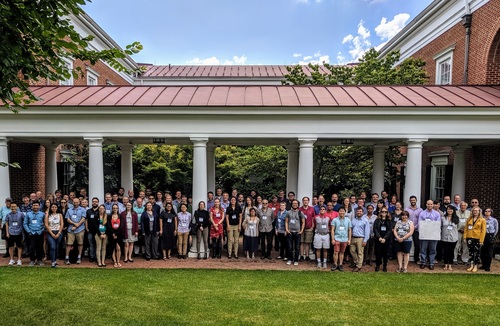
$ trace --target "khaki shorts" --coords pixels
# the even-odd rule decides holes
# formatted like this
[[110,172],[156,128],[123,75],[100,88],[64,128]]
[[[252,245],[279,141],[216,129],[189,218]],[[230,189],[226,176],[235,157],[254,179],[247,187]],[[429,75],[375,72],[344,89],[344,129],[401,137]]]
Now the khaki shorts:
[[68,232],[67,235],[67,244],[68,246],[72,246],[74,243],[76,238],[76,240],[78,245],[83,245],[84,241],[84,237],[85,231],[81,231],[81,232],[74,234],[76,233],[72,233]]
[[305,229],[301,238],[301,243],[312,243],[313,241],[313,229]]

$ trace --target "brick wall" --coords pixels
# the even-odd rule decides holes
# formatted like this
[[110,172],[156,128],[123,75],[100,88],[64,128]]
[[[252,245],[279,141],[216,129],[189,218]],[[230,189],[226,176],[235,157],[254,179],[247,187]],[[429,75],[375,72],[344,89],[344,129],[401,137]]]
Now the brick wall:
[[9,148],[10,162],[15,162],[20,163],[21,169],[11,168],[10,169],[11,197],[15,200],[20,202],[23,194],[28,194],[40,190],[45,193],[45,148],[39,144],[21,143],[9,143]]
[[[496,45],[495,53],[500,50],[498,48],[500,24],[500,1],[496,0],[492,0],[473,13],[469,51],[469,73],[468,84],[500,84],[500,60],[497,54],[495,63],[488,64],[488,59],[491,52],[492,45]],[[452,84],[462,84],[463,80],[465,45],[465,29],[460,22],[431,42],[412,56],[415,58],[421,58],[426,61],[426,69],[430,77],[429,83],[434,85],[436,76],[436,64],[433,58],[441,52],[452,46],[456,46],[453,53]],[[487,69],[489,69],[488,76],[487,80]]]

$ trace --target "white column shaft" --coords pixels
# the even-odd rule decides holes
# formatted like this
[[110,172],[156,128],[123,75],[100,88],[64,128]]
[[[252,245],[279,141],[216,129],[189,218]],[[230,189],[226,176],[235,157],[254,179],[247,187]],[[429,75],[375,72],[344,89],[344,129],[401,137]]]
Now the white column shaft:
[[459,196],[464,200],[465,198],[465,191],[466,169],[465,148],[461,147],[454,148],[454,163],[453,167],[452,190],[452,194],[448,194],[452,196],[452,199],[455,194],[461,195]]
[[100,202],[104,202],[104,176],[103,153],[102,149],[103,143],[103,138],[87,138],[85,139],[89,144],[89,194],[90,198],[96,197],[99,198]]
[[422,151],[423,143],[428,139],[409,139],[407,142],[407,161],[406,166],[405,189],[404,193],[405,195],[404,202],[405,207],[410,207],[409,196],[417,196],[417,206],[420,206],[420,202],[422,201],[421,194],[422,163]]
[[[198,204],[201,200],[206,202],[207,186],[207,145],[208,138],[190,138],[194,145],[193,150],[193,180],[192,189],[193,209],[193,213],[198,208]],[[197,250],[196,240],[196,236],[193,236],[193,244],[190,251],[193,255]],[[208,248],[202,248],[205,250]]]
[[299,146],[299,156],[298,177],[298,181],[297,198],[300,202],[303,197],[307,196],[312,199],[313,189],[313,156],[314,144],[317,138],[304,138],[302,139],[298,139]]
[[56,150],[57,146],[52,144],[48,145],[44,145],[45,151],[45,199],[48,193],[52,193],[53,194],[58,187],[57,170],[56,154]]
[[[9,166],[0,167],[0,202],[2,206],[6,198],[11,196],[10,193],[10,185]],[[0,162],[7,163],[8,165],[9,161],[8,144],[8,139],[4,137],[0,137]]]
[[287,183],[286,185],[287,187],[286,192],[292,191],[297,194],[298,188],[298,172],[299,160],[298,145],[293,144],[286,147],[288,151],[287,174]]
[[374,145],[373,163],[372,186],[372,193],[376,193],[380,194],[384,189],[385,173],[385,153],[387,146]]
[[210,145],[208,146],[207,147],[207,192],[211,191],[215,192],[215,150],[216,146]]
[[121,149],[121,185],[125,190],[126,194],[129,190],[133,190],[133,169],[132,150],[134,146],[129,144],[120,145]]

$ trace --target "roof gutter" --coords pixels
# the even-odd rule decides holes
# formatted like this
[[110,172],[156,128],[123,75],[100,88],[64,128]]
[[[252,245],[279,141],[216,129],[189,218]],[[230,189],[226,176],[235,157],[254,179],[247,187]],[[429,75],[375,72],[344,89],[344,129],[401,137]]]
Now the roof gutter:
[[465,28],[465,42],[464,61],[463,84],[463,85],[467,85],[468,83],[468,67],[469,57],[470,39],[472,19],[472,15],[470,11],[469,0],[465,0],[465,9],[466,13],[462,18],[462,23]]

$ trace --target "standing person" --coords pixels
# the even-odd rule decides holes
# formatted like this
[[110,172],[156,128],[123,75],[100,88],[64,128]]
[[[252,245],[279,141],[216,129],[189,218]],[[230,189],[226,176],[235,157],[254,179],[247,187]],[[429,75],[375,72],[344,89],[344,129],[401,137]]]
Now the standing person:
[[[303,236],[301,237],[299,261],[303,261],[304,259],[308,261],[310,260],[309,255],[311,244],[313,241],[314,225],[314,220],[317,215],[313,206],[309,206],[309,197],[302,197],[302,205],[299,209],[305,217],[305,226]],[[329,240],[328,242],[328,249],[329,247]],[[323,257],[326,258],[326,256]]]
[[201,258],[201,245],[202,239],[204,246],[204,255],[203,259],[207,259],[208,246],[209,226],[210,228],[209,212],[206,210],[204,201],[200,201],[198,205],[198,209],[194,213],[194,217],[196,230],[197,240],[197,259],[200,260]]
[[65,253],[67,245],[66,246],[67,242],[68,226],[69,226],[67,219],[65,218],[68,210],[69,210],[69,205],[68,207],[67,199],[62,198],[59,202],[55,202],[60,204],[59,205],[60,212],[63,217],[64,222],[63,229],[63,238],[60,245],[59,250],[60,259],[65,259]]
[[412,241],[413,247],[413,254],[414,262],[418,265],[420,265],[420,253],[419,230],[419,221],[418,217],[423,211],[423,209],[417,206],[417,197],[412,195],[409,200],[410,200],[410,206],[404,209],[409,213],[409,218],[412,222],[414,227],[414,231],[412,237],[413,243]]
[[222,251],[223,229],[223,224],[225,220],[224,215],[224,209],[222,208],[220,199],[216,198],[214,201],[214,206],[210,211],[210,220],[211,224],[210,235],[212,247],[212,259],[221,258]]
[[162,237],[162,242],[163,260],[171,259],[171,252],[174,248],[175,242],[175,221],[177,217],[175,211],[171,202],[166,202],[165,209],[161,211],[160,218],[160,233]]
[[10,257],[9,265],[14,265],[14,249],[18,248],[17,249],[18,258],[17,263],[18,267],[22,265],[22,253],[23,251],[22,234],[24,222],[24,215],[18,208],[17,204],[11,201],[10,200],[9,205],[10,212],[5,215],[4,219],[5,227],[7,243],[8,253]]
[[271,259],[272,243],[273,233],[274,215],[274,211],[268,207],[269,203],[267,199],[263,199],[262,204],[262,209],[259,210],[258,216],[260,217],[259,226],[259,233],[260,237],[261,249],[262,254],[261,259]]
[[59,245],[62,239],[63,218],[59,211],[57,204],[53,203],[49,205],[49,211],[45,218],[44,222],[47,233],[47,239],[49,246],[51,263],[51,267],[54,268],[57,266],[57,261],[58,251]]
[[90,221],[90,233],[94,235],[95,240],[96,244],[96,258],[98,267],[105,267],[106,250],[107,242],[107,238],[106,227],[108,223],[109,216],[106,213],[106,208],[104,204],[101,204],[98,208],[98,212],[94,219]]
[[364,248],[369,240],[370,234],[370,224],[368,220],[363,216],[363,207],[359,206],[356,210],[356,217],[352,221],[352,238],[350,246],[350,250],[353,261],[350,266],[354,272],[358,272],[362,269],[363,263]]
[[276,259],[282,259],[286,261],[288,256],[287,240],[286,236],[285,221],[287,214],[286,205],[285,201],[280,202],[280,207],[276,214],[276,220],[275,231],[277,238],[276,240],[279,244],[279,255]]
[[250,256],[253,260],[255,257],[255,253],[258,248],[259,230],[259,219],[256,214],[256,210],[253,206],[249,210],[249,215],[245,219],[243,223],[245,241],[244,242],[244,249],[246,253],[246,258],[250,260]]
[[479,269],[483,269],[487,272],[490,272],[491,268],[491,264],[493,257],[494,252],[494,248],[496,241],[496,237],[498,233],[499,227],[497,219],[491,216],[494,211],[489,207],[484,210],[484,217],[486,221],[486,233],[484,243],[481,249],[481,259],[482,265]]
[[73,207],[69,209],[66,213],[65,218],[68,223],[68,236],[66,249],[65,264],[70,266],[69,254],[73,247],[75,241],[77,242],[78,248],[78,254],[76,263],[79,264],[81,263],[81,257],[83,249],[84,238],[85,232],[85,224],[86,212],[83,208],[79,206],[80,202],[78,198],[73,198]]
[[230,204],[227,208],[225,212],[226,218],[226,228],[228,236],[228,258],[231,259],[234,250],[234,257],[238,260],[238,256],[239,236],[241,231],[242,219],[242,210],[235,197],[230,198]]
[[420,227],[419,237],[420,247],[420,268],[424,269],[428,258],[429,266],[430,271],[434,269],[435,259],[437,251],[437,245],[439,236],[439,232],[433,232],[439,227],[440,229],[440,223],[435,223],[441,221],[441,216],[439,212],[434,209],[434,200],[426,200],[426,209],[419,214],[418,222]]
[[108,219],[108,223],[107,227],[109,239],[110,246],[112,250],[112,259],[115,267],[122,267],[120,262],[121,256],[121,248],[124,236],[125,224],[121,217],[119,212],[119,208],[118,204],[113,204],[110,219]]
[[[351,244],[352,230],[351,219],[347,218],[346,213],[346,208],[342,206],[339,210],[339,218],[335,219],[331,221],[331,237],[332,245],[334,245],[334,249],[332,271],[334,271],[337,269],[342,272],[343,270],[343,265],[344,255],[346,248]],[[323,208],[320,208],[320,213]]]
[[[327,253],[330,248],[329,229],[330,221],[329,217],[325,213],[326,211],[324,207],[320,207],[320,211],[319,215],[315,216],[313,220],[313,226],[315,231],[314,238],[314,246],[316,250],[317,268],[327,268]],[[321,257],[323,257],[323,261],[321,261]]]
[[444,268],[442,269],[452,271],[452,267],[455,247],[458,240],[458,231],[459,219],[455,212],[454,206],[448,205],[446,208],[445,215],[441,219],[441,238],[443,250]]
[[409,214],[406,210],[401,213],[401,220],[397,221],[394,228],[395,246],[396,247],[398,263],[399,267],[397,271],[399,273],[406,273],[408,265],[410,253],[412,245],[412,236],[414,231],[414,227],[413,223],[409,218]]
[[[143,197],[139,197],[135,200],[133,208],[136,213],[137,213],[138,219],[138,239],[134,244],[134,255],[137,256],[141,254],[145,254],[145,249],[144,238],[142,230],[142,225],[141,218],[142,220],[142,215],[145,209],[145,207],[143,204]],[[141,192],[142,195],[145,195],[144,192]]]
[[99,199],[95,196],[92,200],[92,207],[86,211],[85,227],[86,229],[87,237],[89,245],[89,250],[90,262],[94,262],[96,259],[96,248],[95,233],[90,232],[90,226],[98,216],[99,203]]
[[24,219],[23,224],[24,228],[28,235],[30,242],[30,266],[34,266],[35,264],[44,265],[42,261],[43,253],[44,229],[44,222],[45,214],[39,211],[40,206],[38,202],[34,202],[32,205],[32,211],[27,212]]
[[145,209],[141,217],[141,226],[145,243],[146,259],[148,261],[151,259],[158,259],[158,238],[160,230],[159,216],[153,208],[153,204],[151,201],[146,204]]
[[124,249],[124,263],[133,262],[132,254],[133,254],[134,243],[138,240],[138,234],[139,230],[138,225],[138,217],[137,213],[133,209],[132,204],[129,202],[125,204],[125,211],[120,214],[121,219],[124,223],[123,235]]
[[[1,207],[0,210],[0,222],[2,239],[5,240],[5,244],[6,252],[3,257],[4,258],[10,257],[9,256],[9,251],[8,240],[6,237],[6,227],[5,223],[6,217],[11,211],[10,206],[12,202],[12,198],[6,198],[5,201],[5,206]],[[2,224],[3,221],[3,226]],[[22,225],[21,228],[22,230]]]
[[351,220],[354,218],[355,214],[353,207],[352,207],[350,199],[347,197],[343,199],[342,204],[343,204],[342,207],[344,208],[345,212],[345,217]]
[[467,220],[464,230],[464,238],[466,239],[468,247],[471,263],[469,268],[467,268],[467,271],[477,272],[480,256],[480,247],[484,244],[484,240],[486,235],[486,221],[482,215],[479,206],[474,206],[471,211],[471,214]]
[[[466,240],[464,236],[464,230],[467,219],[470,217],[471,212],[467,208],[468,204],[464,201],[462,201],[459,206],[459,209],[455,211],[459,218],[458,233],[458,239],[457,244],[455,248],[454,255],[454,265],[463,264],[467,264],[469,260],[469,255]],[[460,261],[458,258],[460,255]]]
[[383,272],[387,272],[387,267],[389,251],[389,246],[393,229],[393,225],[392,221],[388,216],[388,210],[385,206],[379,210],[380,217],[374,222],[373,230],[374,234],[375,247],[376,259],[376,265],[375,270],[376,272],[380,270],[380,265],[383,264]]
[[367,213],[363,216],[368,220],[370,227],[370,237],[364,248],[364,259],[363,265],[367,265],[371,266],[371,262],[373,261],[373,257],[375,252],[375,243],[376,241],[374,237],[374,223],[376,219],[377,221],[377,214],[376,216],[374,212],[375,210],[375,206],[373,206],[370,202],[366,207]]
[[190,227],[192,216],[187,210],[187,204],[181,203],[179,207],[181,211],[177,215],[177,217],[175,221],[175,225],[177,237],[178,258],[181,259],[187,259],[187,252]]
[[285,220],[285,228],[287,236],[288,250],[288,258],[287,265],[291,265],[293,263],[296,267],[298,265],[299,251],[300,239],[305,227],[305,217],[299,209],[299,204],[298,200],[294,199],[291,202],[291,209],[287,212]]

